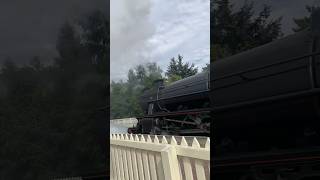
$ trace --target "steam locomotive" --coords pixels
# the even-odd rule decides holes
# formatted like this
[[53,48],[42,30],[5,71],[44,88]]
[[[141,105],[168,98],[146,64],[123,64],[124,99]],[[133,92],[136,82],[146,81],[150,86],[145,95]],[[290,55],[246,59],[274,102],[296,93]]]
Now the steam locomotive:
[[205,72],[174,82],[167,86],[164,85],[164,81],[162,80],[155,81],[153,88],[146,90],[140,99],[140,105],[144,111],[145,117],[138,118],[138,123],[136,128],[130,128],[129,132],[139,133],[156,134],[192,135],[210,135],[210,117],[209,82],[209,73]]

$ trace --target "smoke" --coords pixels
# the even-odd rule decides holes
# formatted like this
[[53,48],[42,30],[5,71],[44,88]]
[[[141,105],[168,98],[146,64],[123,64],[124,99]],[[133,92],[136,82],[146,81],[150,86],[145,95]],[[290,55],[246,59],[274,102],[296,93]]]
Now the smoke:
[[140,0],[136,1],[130,0],[111,0],[110,4],[111,8],[110,15],[110,23],[112,24],[110,28],[110,71],[111,79],[117,81],[121,79],[126,79],[126,72],[132,67],[140,63],[148,61],[148,52],[150,48],[148,40],[152,37],[155,31],[155,27],[150,21],[149,16],[152,5],[151,0]]

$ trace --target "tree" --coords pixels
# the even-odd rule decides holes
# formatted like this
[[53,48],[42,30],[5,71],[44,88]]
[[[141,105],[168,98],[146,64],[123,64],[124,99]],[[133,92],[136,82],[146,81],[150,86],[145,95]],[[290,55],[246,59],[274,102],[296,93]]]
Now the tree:
[[232,4],[227,0],[218,0],[211,2],[213,4],[211,10],[212,15],[211,22],[212,41],[211,48],[211,57],[213,61],[262,45],[272,41],[282,36],[281,29],[281,18],[277,18],[273,21],[270,17],[271,13],[271,7],[265,5],[261,11],[257,14],[253,9],[255,3],[246,1],[239,10],[234,10]]
[[194,64],[189,65],[191,64],[187,63],[189,62],[183,63],[183,57],[179,54],[177,58],[177,61],[174,57],[172,58],[165,74],[166,74],[167,77],[169,82],[173,82],[173,81],[181,79],[194,75],[198,72],[198,69],[194,67]]
[[306,9],[308,13],[308,16],[300,18],[293,18],[294,24],[295,22],[296,27],[295,27],[291,29],[295,32],[299,32],[306,29],[310,28],[312,21],[312,15],[313,11],[320,10],[320,7],[312,6],[308,6],[307,4]]
[[210,64],[206,64],[206,66],[202,68],[202,72],[209,72],[210,70]]
[[144,89],[149,89],[153,88],[154,81],[159,79],[163,79],[162,75],[162,71],[160,67],[155,63],[147,63],[142,65],[138,65],[134,68],[128,71],[128,80],[125,82],[121,81],[117,82],[112,82],[111,85],[110,101],[111,107],[111,119],[142,116],[142,110],[139,104],[139,99],[142,94]]
[[[87,39],[87,35],[81,38],[73,24],[65,23],[61,28],[58,35],[56,45],[58,53],[55,65],[42,66],[41,60],[36,55],[27,66],[18,66],[8,59],[2,66],[0,74],[0,114],[1,134],[0,143],[3,149],[0,153],[0,173],[2,179],[49,179],[55,176],[77,176],[92,171],[105,171],[106,166],[105,150],[107,135],[106,121],[107,115],[98,109],[105,106],[105,99],[107,95],[105,87],[106,76],[101,74],[92,61],[92,54],[87,45],[80,42]],[[96,41],[103,37],[98,32]],[[108,53],[98,51],[102,54]]]
[[73,58],[73,57],[78,55],[79,54],[80,46],[80,39],[79,35],[76,34],[74,26],[67,22],[60,28],[60,29],[57,40],[57,44],[56,47],[60,57],[64,59],[68,59]]
[[82,29],[81,37],[82,35],[82,42],[88,49],[91,55],[91,57],[94,63],[96,63],[99,72],[105,75],[109,74],[108,73],[108,64],[107,59],[109,52],[109,23],[105,14],[100,11],[94,11],[89,14],[86,18],[78,22]]
[[37,56],[36,56],[32,58],[30,62],[31,67],[35,69],[33,70],[40,71],[42,68],[43,70],[43,64],[41,62],[39,57]]

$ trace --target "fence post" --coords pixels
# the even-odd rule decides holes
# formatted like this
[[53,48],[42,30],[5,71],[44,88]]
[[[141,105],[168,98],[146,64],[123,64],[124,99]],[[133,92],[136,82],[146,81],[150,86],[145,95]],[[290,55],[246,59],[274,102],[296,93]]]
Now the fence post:
[[178,160],[175,148],[171,145],[166,146],[161,152],[163,167],[165,174],[165,179],[168,180],[181,180],[180,177]]

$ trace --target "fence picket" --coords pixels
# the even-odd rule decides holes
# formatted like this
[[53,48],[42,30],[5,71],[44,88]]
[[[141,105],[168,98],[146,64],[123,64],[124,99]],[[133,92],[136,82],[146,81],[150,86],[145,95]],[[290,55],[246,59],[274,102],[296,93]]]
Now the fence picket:
[[115,153],[116,157],[115,155],[116,159],[115,157],[116,161],[116,167],[117,171],[116,176],[118,180],[122,179],[121,178],[120,164],[119,160],[120,162],[119,157],[118,148],[116,145],[114,149],[115,149]]
[[[183,166],[184,168],[184,172],[186,180],[193,180],[192,167],[190,159],[185,157],[182,157]],[[188,145],[185,139],[185,137],[182,137],[181,143],[181,147],[182,146],[188,147]]]
[[150,174],[149,161],[148,157],[148,153],[145,151],[142,152],[143,165],[145,177],[145,180],[149,180],[151,179]]
[[123,157],[121,158],[123,158],[124,170],[124,176],[126,180],[129,180],[128,161],[127,157],[126,148],[122,148],[122,153]]
[[133,180],[134,179],[133,174],[132,160],[131,151],[130,149],[127,149],[127,156],[128,166],[129,176],[130,180]]
[[122,157],[122,147],[118,147],[118,151],[119,161],[120,175],[121,179],[125,179],[125,175],[124,170],[125,172],[124,165],[124,161]]
[[168,144],[167,140],[165,136],[163,136],[162,139],[162,144]]
[[[197,180],[205,179],[206,178],[205,173],[205,168],[203,162],[201,160],[197,160],[196,158],[195,163],[195,167]],[[194,137],[192,144],[192,148],[200,149],[198,148],[200,148],[200,145],[197,139]]]
[[[155,160],[154,152],[150,152],[149,154],[148,152],[150,168],[151,179],[153,180],[157,180],[156,167],[155,162],[154,158]],[[147,141],[148,143],[152,143],[152,141],[150,135],[147,136]]]
[[140,180],[144,180],[144,172],[142,158],[141,154],[141,150],[136,150],[137,161],[138,165],[139,179]]
[[[164,172],[162,162],[161,157],[159,153],[158,152],[155,156],[155,158],[156,162],[155,162],[157,169],[157,176],[159,180],[164,180]],[[157,144],[159,144],[159,140],[157,135],[155,135],[154,139],[154,143]]]
[[114,153],[114,147],[113,149],[111,145],[110,150],[110,156],[111,160],[110,167],[111,165],[110,171],[110,175],[111,179],[116,180],[115,174],[115,170],[114,166],[115,168]]
[[132,164],[133,166],[133,172],[135,172],[134,175],[134,180],[139,180],[138,166],[137,161],[136,155],[136,151],[135,149],[131,149]]

